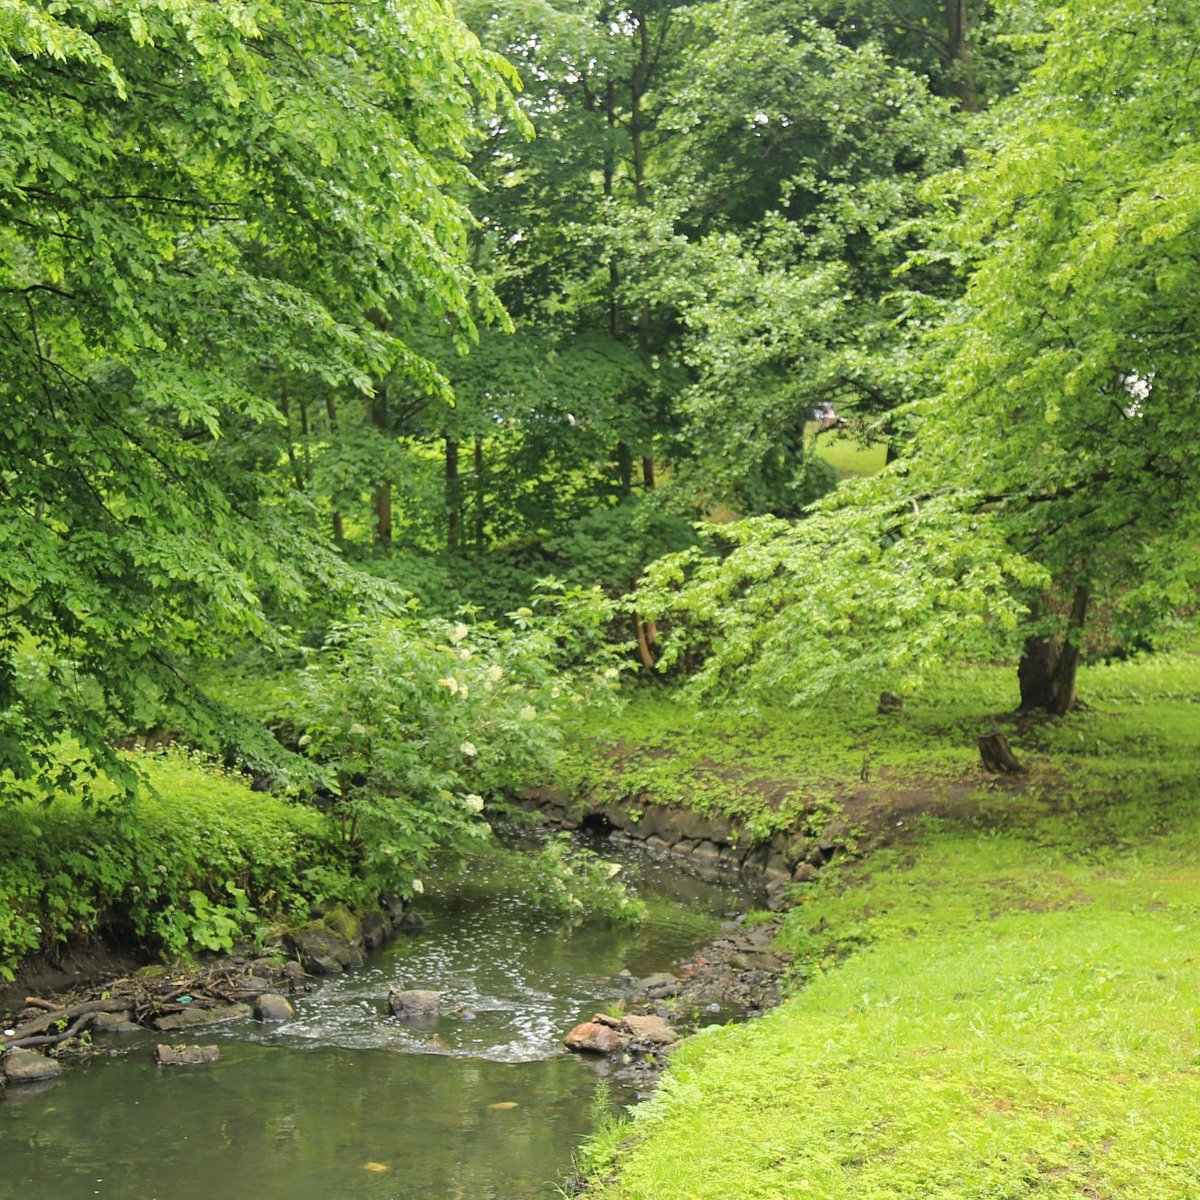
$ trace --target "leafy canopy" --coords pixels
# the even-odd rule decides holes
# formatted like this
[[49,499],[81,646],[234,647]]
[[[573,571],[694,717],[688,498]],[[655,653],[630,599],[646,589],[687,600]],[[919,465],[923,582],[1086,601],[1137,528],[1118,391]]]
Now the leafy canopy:
[[[373,379],[400,370],[424,390],[443,387],[439,373],[371,315],[385,309],[450,321],[462,339],[500,308],[466,261],[470,175],[464,163],[479,111],[508,105],[515,77],[501,58],[485,52],[442,0],[316,4],[295,0],[68,0],[52,5],[6,0],[0,11],[0,573],[5,582],[0,640],[0,770],[55,772],[59,732],[71,731],[119,771],[120,761],[104,750],[107,717],[128,715],[146,689],[178,691],[180,656],[221,652],[239,637],[271,638],[267,602],[297,601],[314,577],[333,587],[336,566],[311,539],[304,499],[287,493],[267,451],[256,461],[224,449],[248,429],[274,429],[279,397],[293,378],[370,391]],[[50,662],[51,686],[34,690],[17,660],[30,650]]]
[[[965,297],[946,308],[928,355],[937,390],[909,407],[917,442],[910,456],[876,480],[843,489],[801,524],[758,522],[727,531],[734,550],[723,561],[693,555],[664,561],[653,570],[643,600],[647,612],[676,622],[668,660],[707,655],[700,680],[711,685],[736,680],[805,699],[835,684],[908,682],[952,651],[1012,652],[1014,625],[1042,593],[1072,588],[1112,601],[1132,629],[1194,598],[1200,571],[1200,409],[1196,404],[1200,362],[1195,293],[1200,217],[1200,163],[1193,135],[1200,114],[1199,13],[1181,0],[1150,6],[1119,0],[1099,5],[1071,0],[1052,15],[1043,64],[1013,96],[993,110],[987,145],[932,193],[944,214],[926,257],[954,257],[967,265]],[[1048,612],[1022,632],[1043,633],[1066,618]]]

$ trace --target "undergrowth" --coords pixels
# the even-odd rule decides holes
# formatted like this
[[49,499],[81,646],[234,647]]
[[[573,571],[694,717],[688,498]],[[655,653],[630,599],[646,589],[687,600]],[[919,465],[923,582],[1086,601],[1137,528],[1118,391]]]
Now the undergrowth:
[[564,722],[564,753],[555,770],[555,781],[573,795],[629,805],[681,804],[705,814],[730,818],[742,826],[749,841],[762,841],[817,808],[826,808],[864,783],[890,779],[928,786],[975,777],[978,760],[976,736],[991,727],[1014,728],[1015,680],[995,669],[960,667],[946,672],[936,697],[909,697],[903,713],[878,713],[878,696],[832,699],[818,709],[694,705],[675,692],[647,685],[633,692],[622,709],[573,715]]
[[504,895],[518,895],[525,906],[561,922],[565,928],[582,925],[640,926],[650,915],[649,905],[628,887],[622,877],[622,866],[579,844],[571,834],[561,833],[549,837],[536,849],[515,849],[492,841],[471,852],[456,864],[443,865],[436,887],[440,893],[489,903]]
[[4,807],[6,835],[0,843],[0,977],[10,979],[25,956],[72,940],[94,940],[106,935],[173,957],[199,951],[230,951],[239,940],[259,941],[272,923],[307,914],[314,901],[365,902],[364,884],[353,875],[332,821],[314,809],[251,791],[243,780],[177,754],[138,756],[148,782],[131,803],[113,808],[85,807],[76,796],[61,795],[46,803],[28,800]]

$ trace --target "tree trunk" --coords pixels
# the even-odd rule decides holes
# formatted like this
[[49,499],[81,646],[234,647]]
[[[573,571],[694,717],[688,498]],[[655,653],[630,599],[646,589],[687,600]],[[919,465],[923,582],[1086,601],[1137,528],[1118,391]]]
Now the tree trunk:
[[298,492],[304,493],[304,479],[302,470],[296,455],[292,434],[292,429],[289,398],[287,393],[286,384],[280,384],[280,410],[285,420],[287,432],[286,447],[288,459],[292,474],[294,489]]
[[1081,583],[1075,590],[1065,636],[1035,636],[1026,640],[1018,669],[1021,711],[1042,711],[1060,716],[1072,710],[1076,703],[1076,678],[1089,599],[1089,589]]
[[617,460],[619,493],[622,497],[629,496],[632,492],[633,470],[634,456],[631,448],[627,442],[621,440],[617,447]]
[[447,549],[453,553],[461,548],[462,510],[461,482],[459,475],[459,446],[456,439],[447,436],[445,440],[445,501],[447,513]]
[[648,670],[653,670],[655,666],[655,660],[651,645],[656,636],[653,624],[645,621],[640,613],[635,612],[633,616],[639,656],[644,667]]
[[483,444],[481,436],[476,434],[474,438],[474,489],[475,493],[474,530],[475,549],[478,554],[483,555],[485,548],[486,503],[485,498],[485,470]]
[[[390,480],[384,479],[377,484],[374,500],[374,509],[376,524],[375,545],[385,553],[389,552],[392,541],[393,524],[392,503],[392,488]],[[372,400],[370,406],[370,419],[375,428],[385,435],[389,434],[389,423],[388,400],[385,388],[381,385]]]
[[385,553],[389,552],[392,540],[392,492],[390,483],[383,483],[377,490],[374,503],[374,509],[376,521],[376,532],[375,541],[377,546]]
[[[331,512],[333,539],[340,550],[345,547],[345,534],[343,517],[336,504],[331,501],[332,513]],[[326,411],[330,429],[331,437],[336,440],[338,429],[336,402],[332,393],[326,393]]]
[[[603,169],[603,189],[606,200],[613,198],[616,167],[615,134],[618,125],[615,86],[611,79],[605,87],[604,107],[609,134],[605,147]],[[622,314],[618,294],[621,276],[614,256],[609,262],[608,322],[610,336],[615,340],[621,340],[623,332]],[[632,492],[633,460],[632,450],[623,439],[617,444],[616,452],[619,495],[626,496]]]
[[[639,59],[632,76],[630,118],[629,127],[633,153],[635,196],[638,207],[644,207],[648,204],[645,134],[646,126],[642,105],[642,101],[649,87],[652,70],[650,36],[645,14],[639,17]],[[642,366],[648,366],[650,361],[650,302],[643,295],[638,304],[637,331],[637,347]],[[653,491],[656,485],[653,454],[645,454],[642,459],[643,484],[647,491]]]
[[975,72],[969,35],[970,30],[967,0],[944,0],[947,31],[947,46],[950,65],[955,71],[961,109],[967,112],[974,112],[979,110]]
[[307,402],[302,394],[299,403],[301,442],[304,466],[304,477],[306,486],[311,485],[313,476],[311,453],[311,434]]

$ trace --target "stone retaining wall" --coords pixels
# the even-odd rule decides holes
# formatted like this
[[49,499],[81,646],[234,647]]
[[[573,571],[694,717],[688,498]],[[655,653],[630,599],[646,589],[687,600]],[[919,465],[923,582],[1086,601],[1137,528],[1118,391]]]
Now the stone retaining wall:
[[796,828],[778,832],[767,842],[750,842],[739,825],[725,818],[706,816],[675,804],[622,805],[573,796],[560,788],[544,787],[526,791],[520,799],[547,823],[561,828],[592,830],[645,842],[648,847],[686,855],[701,863],[762,873],[768,881],[807,881],[832,857],[845,850],[850,836],[845,823],[835,819],[815,838]]

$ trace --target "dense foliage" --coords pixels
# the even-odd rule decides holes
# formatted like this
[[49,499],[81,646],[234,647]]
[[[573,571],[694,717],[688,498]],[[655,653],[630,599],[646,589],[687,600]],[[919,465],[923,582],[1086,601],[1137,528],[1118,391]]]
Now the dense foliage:
[[373,881],[357,876],[330,823],[318,811],[252,792],[245,783],[178,756],[164,756],[142,763],[141,770],[153,785],[120,810],[99,813],[81,803],[78,793],[6,807],[4,840],[0,853],[0,979],[9,979],[25,957],[40,950],[54,952],[73,938],[94,943],[105,936],[173,956],[199,951],[230,951],[236,942],[259,942],[272,924],[306,919],[311,905],[321,902],[364,903],[374,898]]
[[907,454],[876,480],[839,492],[802,524],[753,524],[730,532],[737,549],[721,562],[692,555],[656,565],[642,602],[647,611],[679,625],[670,659],[699,652],[708,654],[701,682],[733,681],[801,698],[851,680],[903,685],[952,652],[1019,653],[1022,706],[1064,713],[1075,703],[1074,677],[1089,616],[1100,610],[1110,628],[1110,647],[1144,640],[1163,618],[1194,604],[1198,571],[1195,324],[1190,285],[1196,261],[1195,223],[1200,199],[1191,129],[1200,96],[1193,66],[1199,24],[1191,5],[1071,4],[1052,14],[1042,65],[977,128],[987,136],[983,149],[925,190],[943,213],[912,257],[914,268],[939,258],[957,262],[966,279],[962,298],[941,300],[922,359],[927,391],[902,410],[912,436]]
[[[477,810],[552,761],[562,709],[608,692],[623,669],[682,677],[737,704],[919,686],[956,656],[1016,662],[1023,708],[1068,712],[1084,648],[1129,653],[1194,606],[1200,568],[1196,407],[1197,17],[1189,3],[883,0],[498,0],[347,0],[8,0],[0,6],[0,801],[13,809],[61,794],[115,813],[139,794],[131,741],[176,738],[255,773],[258,784],[325,807],[339,854],[371,885],[408,893],[436,849],[486,832]],[[888,461],[865,479],[841,479],[830,448]],[[532,600],[544,575],[565,589],[556,607]]]
[[[296,736],[298,748],[316,761],[344,842],[364,873],[381,888],[408,896],[438,849],[466,847],[491,831],[478,817],[488,802],[514,794],[547,771],[558,747],[560,711],[589,701],[595,706],[615,687],[619,666],[580,666],[571,660],[582,652],[594,664],[601,648],[587,645],[587,634],[602,629],[612,606],[596,592],[541,597],[544,615],[527,608],[512,614],[516,626],[498,627],[489,622],[398,620],[335,626],[296,680],[297,695],[283,705],[281,716]],[[570,604],[570,618],[563,615],[562,604]]]
[[[496,317],[497,304],[465,260],[469,174],[462,163],[478,108],[505,98],[513,76],[436,0],[405,5],[95,0],[48,5],[21,1],[0,10],[0,359],[4,418],[0,425],[0,572],[7,588],[0,638],[0,765],[24,774],[61,771],[55,738],[67,729],[104,754],[106,708],[126,716],[148,688],[175,691],[182,658],[227,651],[234,640],[276,636],[268,606],[302,602],[312,580],[336,588],[337,569],[315,536],[309,501],[289,490],[279,467],[282,424],[291,388],[373,390],[372,380],[394,373],[422,392],[442,387],[437,371],[406,346],[404,325],[431,314],[469,336],[477,315]],[[47,655],[55,687],[34,697],[13,661],[30,644]]]

